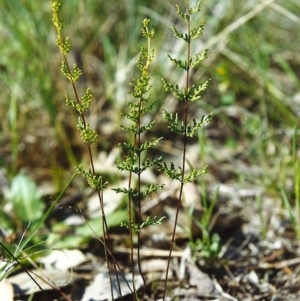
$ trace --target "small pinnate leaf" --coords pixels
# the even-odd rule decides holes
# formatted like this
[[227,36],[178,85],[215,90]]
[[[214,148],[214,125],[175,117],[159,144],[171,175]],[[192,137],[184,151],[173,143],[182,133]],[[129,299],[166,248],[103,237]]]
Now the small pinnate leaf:
[[112,189],[117,192],[115,193],[122,193],[126,194],[131,197],[138,198],[144,198],[154,192],[156,192],[162,189],[163,189],[164,185],[154,184],[151,185],[143,191],[139,192],[138,190],[131,188],[128,189],[124,187],[120,188],[116,188]]
[[140,147],[139,151],[141,152],[151,148],[154,146],[157,146],[162,138],[160,138],[158,139],[149,141],[145,141],[147,142],[141,144]]
[[181,122],[181,126],[179,126],[178,115],[176,112],[175,117],[172,113],[168,113],[165,109],[163,112],[163,116],[168,122],[168,127],[172,132],[177,133],[183,135],[187,134],[186,133],[186,127],[183,122]]
[[195,168],[192,171],[188,173],[184,176],[183,181],[184,184],[189,183],[194,181],[199,177],[204,174],[207,173],[207,168],[208,168],[207,166],[199,170]]
[[189,64],[185,61],[183,64],[182,60],[178,59],[175,59],[173,58],[169,55],[168,54],[169,59],[173,62],[179,67],[185,70],[188,70],[189,68]]
[[101,190],[103,190],[107,188],[108,182],[103,182],[102,176],[96,173],[95,175],[90,168],[88,172],[87,172],[82,169],[81,167],[77,167],[77,172],[78,174],[82,174],[86,179],[90,187],[91,187],[100,191]]
[[65,42],[62,41],[59,35],[57,37],[57,44],[59,47],[62,53],[65,55],[70,52],[72,45],[70,40],[69,37],[66,37]]
[[128,171],[136,173],[137,172],[136,168],[135,163],[137,159],[137,155],[135,154],[131,154],[127,156],[122,161],[118,161],[118,163],[117,168],[121,171]]
[[64,26],[63,20],[59,20],[58,15],[58,14],[61,10],[62,6],[62,3],[57,1],[51,1],[52,15],[52,19],[53,23],[56,27],[59,32]]
[[163,189],[164,188],[164,184],[160,185],[158,184],[153,184],[155,185],[151,185],[143,191],[143,197],[145,198],[146,196],[151,194],[151,193],[159,191]]
[[178,32],[176,28],[175,27],[171,27],[173,31],[175,37],[178,38],[183,39],[186,43],[190,43],[190,36],[187,34],[185,34]]
[[72,72],[71,69],[70,71],[66,63],[63,60],[61,70],[64,75],[73,83],[75,83],[79,78],[82,73],[82,71],[78,68],[76,64],[73,64],[73,68]]
[[175,85],[167,83],[164,79],[162,79],[163,83],[164,86],[167,91],[171,91],[178,99],[182,101],[186,100],[186,94],[184,89],[182,90],[180,90],[178,85],[176,83]]
[[82,139],[86,144],[90,144],[94,143],[97,139],[98,135],[95,130],[90,129],[90,125],[88,124],[84,125],[81,118],[79,116],[78,120],[78,124],[76,126],[80,133],[80,135]]
[[210,122],[212,117],[211,115],[205,116],[205,115],[198,121],[195,120],[197,119],[193,119],[193,123],[190,125],[189,123],[187,126],[186,135],[189,137],[194,137],[197,133],[200,128],[206,123]]
[[204,84],[199,84],[198,86],[194,85],[192,87],[189,91],[188,99],[193,102],[197,100],[201,97],[201,93],[206,90],[208,86],[209,80],[208,80],[203,83]]
[[187,21],[188,21],[190,17],[189,15],[182,12],[179,6],[180,5],[176,5],[177,12],[178,16]]
[[65,95],[65,99],[67,107],[68,106],[72,106],[70,107],[75,108],[75,104],[76,105],[74,100],[71,100],[68,95]]
[[130,228],[134,230],[135,232],[139,232],[144,228],[148,227],[149,226],[161,224],[164,219],[166,218],[165,216],[160,218],[159,218],[156,216],[155,215],[152,219],[150,216],[148,216],[145,221],[140,224],[141,225],[136,224],[133,222],[127,223],[129,222],[123,222],[122,221],[121,226],[124,226],[129,229]]
[[175,166],[173,162],[170,163],[170,167],[164,162],[160,163],[158,165],[159,170],[163,171],[169,178],[173,180],[177,180],[181,182],[182,182],[182,171],[181,167],[175,168]]
[[194,59],[191,59],[190,64],[189,68],[190,67],[191,68],[195,66],[201,62],[203,60],[207,58],[208,49],[206,49],[206,50],[199,54],[196,54],[194,57]]
[[80,103],[76,104],[75,107],[77,111],[81,114],[89,108],[92,97],[91,91],[88,87],[85,93],[80,99]]
[[190,9],[189,12],[191,15],[197,12],[201,11],[201,0],[199,0],[196,6]]
[[60,12],[62,7],[62,3],[61,3],[57,1],[51,1],[51,7],[53,12],[58,13]]
[[141,31],[142,31],[143,36],[147,38],[147,39],[152,38],[154,37],[154,33],[155,33],[153,26],[150,32],[148,26],[149,28],[150,20],[151,19],[144,19],[143,22],[143,27]]
[[124,187],[120,188],[113,188],[113,190],[117,193],[121,193],[126,194],[131,197],[138,197],[140,195],[136,190],[132,188],[128,188],[128,189]]
[[201,35],[202,35],[202,33],[204,29],[204,23],[201,24],[201,25],[196,28],[194,28],[191,32],[191,39],[193,40],[197,38]]

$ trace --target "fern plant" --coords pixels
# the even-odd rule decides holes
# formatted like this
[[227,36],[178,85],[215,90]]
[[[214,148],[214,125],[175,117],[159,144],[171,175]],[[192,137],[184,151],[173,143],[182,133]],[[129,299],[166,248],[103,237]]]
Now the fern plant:
[[[197,66],[207,55],[207,51],[192,56],[191,44],[193,40],[202,35],[204,23],[191,30],[191,16],[200,11],[200,0],[195,7],[190,8],[189,1],[186,1],[187,9],[185,14],[177,5],[177,15],[187,23],[187,33],[180,33],[175,27],[173,30],[175,37],[184,41],[187,45],[186,61],[169,56],[169,60],[186,73],[186,85],[182,88],[163,79],[163,83],[166,91],[171,91],[178,100],[184,104],[183,120],[179,120],[178,113],[172,114],[163,109],[163,116],[172,132],[182,136],[183,141],[182,160],[181,166],[176,167],[172,162],[169,167],[161,157],[154,159],[147,156],[151,148],[158,145],[161,138],[150,140],[145,140],[145,134],[153,128],[155,121],[147,122],[145,116],[153,107],[155,103],[150,101],[151,89],[149,68],[154,56],[154,51],[151,47],[151,40],[154,35],[154,28],[149,29],[149,19],[143,20],[142,35],[146,38],[147,47],[141,49],[137,64],[141,76],[132,83],[132,89],[129,93],[133,100],[127,102],[128,111],[124,115],[128,121],[120,127],[132,137],[131,141],[123,142],[117,145],[122,151],[122,157],[117,166],[120,171],[128,173],[128,186],[115,188],[115,192],[125,194],[128,201],[128,221],[121,224],[129,229],[131,252],[131,265],[133,285],[133,299],[138,300],[135,284],[134,235],[137,235],[137,248],[138,252],[137,263],[144,282],[144,289],[146,284],[141,267],[140,250],[141,243],[140,234],[143,228],[161,223],[165,217],[149,216],[143,220],[141,210],[141,203],[144,198],[162,189],[164,184],[153,183],[146,187],[142,185],[141,175],[149,168],[156,168],[165,173],[170,179],[179,181],[180,188],[167,266],[164,289],[164,300],[166,295],[169,267],[174,243],[179,213],[183,199],[183,188],[186,183],[193,182],[206,172],[206,167],[200,169],[194,168],[188,172],[186,166],[186,152],[188,137],[193,137],[197,135],[198,131],[203,125],[211,120],[211,115],[204,116],[199,120],[193,119],[191,123],[188,122],[189,110],[189,104],[198,100],[208,85],[208,81],[197,85],[191,85],[191,70]],[[66,104],[75,110],[79,114],[77,127],[82,139],[86,144],[90,162],[90,170],[85,170],[81,167],[77,166],[77,172],[86,178],[89,185],[97,191],[102,215],[103,241],[107,266],[110,275],[111,267],[109,261],[110,255],[114,263],[113,269],[116,273],[116,262],[106,241],[109,237],[108,228],[103,203],[102,191],[107,188],[108,183],[95,171],[91,145],[97,141],[97,132],[91,128],[86,119],[85,112],[89,109],[92,96],[89,87],[82,96],[78,95],[76,84],[82,72],[75,63],[71,69],[66,56],[71,50],[72,44],[68,37],[63,39],[61,31],[64,26],[63,22],[58,15],[61,9],[61,3],[57,1],[52,1],[53,22],[57,30],[57,43],[63,56],[61,71],[70,82],[74,92],[74,100],[66,95]],[[120,295],[122,295],[120,285],[118,281]],[[113,291],[111,286],[111,295],[113,300]]]
[[176,6],[178,16],[186,22],[187,31],[183,33],[172,27],[175,37],[184,41],[187,45],[186,60],[174,58],[168,55],[170,61],[185,72],[185,85],[182,89],[176,84],[170,83],[163,79],[164,86],[167,91],[171,91],[178,100],[184,104],[183,120],[179,120],[178,113],[172,114],[165,110],[163,115],[171,131],[181,136],[183,140],[182,161],[181,166],[176,167],[172,162],[169,167],[165,162],[159,163],[161,170],[167,174],[170,179],[179,181],[180,185],[176,212],[168,260],[166,272],[163,298],[165,301],[167,290],[168,274],[170,265],[171,257],[175,239],[176,229],[178,222],[179,212],[182,206],[183,196],[183,189],[185,184],[194,181],[207,171],[207,167],[200,169],[194,168],[190,171],[187,171],[186,166],[187,161],[186,152],[188,137],[193,137],[197,135],[199,130],[203,125],[211,120],[211,115],[204,116],[199,120],[193,119],[190,124],[188,120],[190,103],[198,100],[201,96],[202,92],[206,90],[208,86],[208,80],[197,85],[191,84],[191,70],[201,63],[207,56],[208,49],[199,54],[192,55],[192,41],[201,36],[204,26],[204,22],[192,29],[191,19],[193,15],[201,10],[201,1],[199,0],[195,7],[190,7],[189,0],[186,0],[186,12],[183,12],[179,6]]
[[[122,129],[133,135],[133,141],[121,143],[117,146],[123,149],[124,154],[124,158],[118,162],[118,170],[129,172],[129,178],[128,187],[118,188],[113,189],[118,193],[123,193],[127,195],[128,199],[128,221],[121,224],[129,229],[131,245],[131,252],[133,291],[135,297],[137,300],[137,291],[134,285],[135,281],[133,250],[134,243],[133,236],[133,232],[137,232],[137,243],[140,247],[140,231],[148,226],[162,223],[163,217],[147,217],[143,222],[141,218],[141,200],[148,195],[161,189],[164,185],[152,184],[147,188],[142,190],[141,174],[148,169],[154,166],[158,166],[162,162],[162,158],[142,160],[142,154],[159,143],[159,139],[148,141],[142,141],[142,135],[154,126],[155,120],[147,124],[143,124],[143,117],[152,108],[155,102],[149,103],[150,91],[151,87],[149,83],[150,79],[148,68],[154,56],[154,51],[150,47],[154,32],[153,28],[149,31],[149,24],[150,20],[146,19],[143,22],[142,34],[147,40],[147,47],[141,49],[137,65],[138,68],[141,73],[141,77],[132,84],[132,92],[129,93],[134,100],[128,103],[129,112],[124,115],[132,124],[129,126],[125,125],[121,125]],[[62,5],[59,1],[52,1],[53,22],[57,30],[57,43],[63,56],[61,71],[70,82],[74,91],[75,101],[66,94],[66,104],[76,110],[79,116],[78,121],[77,128],[84,143],[86,143],[90,161],[90,169],[87,171],[77,165],[77,172],[86,178],[88,185],[96,190],[98,194],[102,216],[103,239],[102,242],[104,246],[106,262],[109,273],[111,271],[108,256],[113,257],[115,274],[118,279],[116,271],[116,263],[111,251],[110,246],[106,244],[106,238],[109,238],[108,228],[105,215],[103,203],[102,191],[107,188],[108,183],[103,181],[102,176],[96,173],[94,163],[91,145],[97,141],[97,133],[90,126],[86,120],[85,113],[89,108],[92,97],[89,87],[82,96],[78,95],[76,84],[82,72],[75,63],[71,69],[68,62],[67,55],[71,50],[72,44],[68,37],[63,39],[61,31],[64,26],[63,22],[58,15],[61,9]],[[138,265],[145,284],[146,284],[141,270],[139,248],[138,249]],[[133,199],[137,202],[136,211],[133,207]],[[118,280],[119,293],[122,296],[120,285]],[[136,176],[136,184],[134,184],[133,174]],[[113,299],[112,282],[111,284],[111,295]],[[134,211],[138,212],[135,219]]]
[[[133,100],[127,103],[130,112],[124,114],[131,124],[127,125],[121,125],[121,128],[133,136],[132,141],[120,143],[118,147],[122,149],[124,153],[123,159],[119,161],[117,166],[120,171],[125,171],[129,173],[128,187],[118,188],[114,189],[118,193],[124,193],[128,201],[128,221],[121,224],[129,229],[131,246],[131,264],[133,285],[135,277],[133,251],[134,242],[133,237],[133,232],[137,233],[137,243],[138,249],[137,258],[140,275],[142,276],[145,288],[146,284],[141,267],[140,256],[140,233],[143,228],[161,223],[164,217],[148,217],[142,222],[141,205],[141,201],[149,195],[162,189],[163,185],[154,183],[145,188],[142,185],[141,177],[143,172],[150,168],[162,165],[162,156],[156,159],[148,158],[144,155],[153,147],[158,145],[160,138],[149,141],[144,141],[142,137],[145,136],[146,132],[152,129],[155,123],[154,120],[147,124],[144,117],[152,108],[155,102],[150,102],[151,91],[149,68],[154,56],[154,51],[151,47],[151,40],[154,35],[154,29],[149,30],[149,18],[143,21],[142,35],[147,39],[147,47],[141,49],[137,64],[137,68],[141,74],[140,78],[136,79],[132,84],[132,90],[129,94]],[[134,213],[136,211],[136,220]],[[134,293],[136,291],[134,286]]]
[[[52,13],[52,20],[57,32],[57,38],[56,42],[62,54],[63,58],[61,67],[61,71],[71,84],[74,94],[75,101],[67,95],[65,97],[66,101],[66,105],[74,109],[79,114],[77,128],[83,141],[86,145],[90,163],[90,167],[87,171],[77,165],[77,172],[83,176],[87,181],[88,185],[97,191],[102,218],[102,224],[103,240],[101,240],[104,247],[105,259],[111,283],[111,296],[113,299],[113,289],[111,277],[111,269],[110,262],[107,255],[112,254],[110,249],[105,240],[109,238],[108,227],[105,214],[102,191],[107,188],[108,183],[103,181],[102,176],[96,172],[93,158],[91,145],[96,142],[98,136],[95,130],[92,129],[86,119],[85,112],[89,109],[92,98],[91,90],[87,88],[85,93],[81,96],[79,94],[76,85],[77,81],[82,74],[82,72],[75,62],[72,67],[70,66],[66,55],[71,51],[72,45],[69,37],[63,38],[62,34],[62,30],[65,26],[63,21],[58,15],[62,7],[62,3],[58,1],[51,1]],[[117,279],[116,266],[113,266]],[[120,284],[118,280],[118,286],[120,292]]]

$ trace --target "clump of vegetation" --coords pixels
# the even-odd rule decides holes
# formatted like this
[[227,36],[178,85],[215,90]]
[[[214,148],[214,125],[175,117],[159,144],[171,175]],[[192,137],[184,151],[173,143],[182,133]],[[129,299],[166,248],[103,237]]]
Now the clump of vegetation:
[[[169,55],[170,60],[186,72],[186,83],[183,89],[176,85],[163,81],[166,91],[172,91],[179,101],[184,102],[183,122],[179,121],[178,112],[174,115],[164,109],[163,116],[166,120],[171,131],[183,137],[182,165],[176,168],[173,162],[169,167],[162,157],[151,159],[144,155],[153,147],[158,145],[160,138],[144,142],[143,137],[153,128],[155,121],[146,122],[144,117],[153,107],[156,101],[150,101],[151,91],[149,67],[154,57],[154,51],[151,47],[151,40],[154,35],[154,29],[149,29],[149,19],[143,21],[142,35],[147,39],[147,48],[141,48],[137,65],[141,75],[132,85],[132,91],[129,93],[134,100],[127,102],[129,111],[123,115],[130,121],[130,125],[121,125],[122,129],[132,135],[132,141],[120,143],[118,147],[124,150],[124,158],[120,160],[117,166],[119,170],[128,172],[128,187],[114,189],[118,193],[124,193],[128,200],[128,221],[121,224],[129,229],[131,252],[131,266],[134,285],[135,279],[133,250],[134,246],[133,231],[137,233],[138,264],[140,274],[144,276],[141,268],[139,251],[141,247],[140,233],[143,228],[161,223],[164,217],[148,217],[143,222],[141,211],[141,202],[149,195],[159,191],[163,188],[163,184],[154,183],[147,187],[142,189],[141,175],[147,170],[155,167],[166,174],[172,180],[180,181],[180,188],[176,213],[166,274],[165,290],[167,288],[168,272],[174,243],[179,212],[182,206],[183,194],[183,188],[186,183],[195,181],[200,176],[206,172],[206,168],[200,169],[193,168],[190,172],[186,172],[186,150],[188,137],[195,137],[202,126],[211,120],[211,116],[203,116],[198,122],[195,118],[190,124],[188,120],[189,103],[197,101],[201,97],[201,93],[207,88],[208,81],[197,85],[191,84],[191,72],[207,55],[207,50],[192,57],[191,48],[192,41],[202,35],[204,23],[191,30],[191,16],[200,10],[200,1],[192,9],[187,2],[187,13],[185,13],[177,6],[177,15],[187,22],[187,33],[180,33],[173,27],[175,37],[184,41],[187,45],[186,61],[173,58]],[[71,51],[71,42],[69,38],[63,39],[61,29],[65,26],[58,16],[61,9],[61,3],[54,0],[52,4],[53,14],[53,22],[57,29],[57,43],[63,56],[62,72],[71,83],[75,97],[75,101],[66,96],[66,104],[76,110],[79,115],[77,127],[83,140],[87,145],[91,168],[85,172],[81,167],[77,167],[77,171],[85,177],[89,185],[97,191],[102,214],[103,242],[108,270],[110,271],[108,256],[112,252],[105,242],[109,235],[101,191],[107,188],[107,182],[103,182],[102,176],[95,171],[91,144],[95,143],[97,138],[97,132],[91,129],[86,120],[85,111],[89,109],[92,96],[89,87],[83,96],[78,95],[76,84],[82,72],[75,63],[71,69],[66,56]],[[145,287],[146,282],[143,277]],[[167,296],[165,291],[164,298]]]
[[[177,17],[163,18],[161,7],[152,8],[153,3],[142,0],[137,4],[133,0],[126,14],[127,22],[109,33],[115,15],[111,14],[105,24],[103,14],[98,18],[108,28],[95,25],[92,17],[81,46],[73,45],[69,37],[64,37],[63,28],[69,25],[74,40],[80,30],[71,19],[77,12],[66,14],[67,21],[63,21],[60,16],[62,5],[60,1],[51,1],[52,21],[56,28],[56,42],[63,57],[61,71],[70,84],[70,88],[56,78],[52,81],[36,74],[29,67],[28,74],[23,74],[22,68],[13,68],[17,79],[25,78],[33,89],[48,91],[43,102],[36,93],[34,101],[27,104],[17,102],[20,97],[28,99],[28,93],[12,87],[11,99],[8,109],[9,122],[3,125],[3,129],[8,129],[9,137],[1,136],[1,142],[9,145],[11,156],[7,165],[5,157],[0,157],[1,166],[6,166],[11,184],[4,188],[5,210],[0,210],[2,246],[5,263],[1,267],[0,280],[22,268],[26,270],[31,258],[35,259],[51,247],[70,247],[87,246],[92,236],[101,242],[111,285],[111,299],[118,297],[113,290],[112,277],[117,279],[118,295],[123,296],[120,281],[120,265],[114,255],[110,227],[123,226],[122,230],[129,235],[130,265],[133,287],[128,284],[135,300],[143,298],[148,286],[142,267],[143,231],[155,232],[155,225],[164,224],[170,217],[163,214],[145,215],[142,211],[144,201],[158,196],[166,183],[155,181],[162,174],[178,185],[175,210],[162,294],[163,301],[171,294],[168,290],[169,272],[183,205],[189,195],[183,194],[186,184],[193,183],[198,189],[202,213],[200,218],[193,217],[193,207],[188,212],[190,229],[194,223],[200,230],[196,238],[189,230],[187,244],[196,255],[192,258],[205,264],[213,264],[219,260],[221,247],[228,247],[217,232],[215,223],[219,213],[215,212],[219,196],[219,188],[211,198],[201,177],[208,169],[203,159],[197,166],[189,163],[188,145],[192,141],[201,140],[199,130],[206,125],[216,126],[221,134],[199,147],[200,158],[211,151],[211,157],[217,161],[211,168],[217,174],[224,162],[218,156],[218,150],[224,143],[242,163],[254,162],[265,171],[258,175],[233,168],[225,177],[239,183],[263,184],[266,191],[283,198],[283,205],[297,238],[300,234],[299,160],[297,152],[297,129],[293,132],[292,155],[279,143],[277,127],[281,127],[284,133],[299,121],[298,108],[290,101],[285,101],[282,82],[271,75],[274,63],[290,79],[287,93],[291,99],[299,82],[288,54],[282,56],[274,51],[274,39],[285,39],[279,33],[271,40],[266,32],[258,37],[252,28],[263,26],[265,18],[252,19],[269,5],[264,2],[252,8],[236,18],[225,14],[231,11],[230,5],[220,3],[217,10],[208,2],[205,13],[211,16],[206,25],[208,32],[203,32],[204,24],[197,21],[201,8],[201,1],[195,1],[194,7],[186,0],[186,7],[176,5]],[[76,165],[76,174],[82,175],[90,189],[98,196],[101,218],[86,219],[81,209],[73,210],[83,218],[85,224],[72,228],[54,220],[53,224],[46,222],[68,188],[72,185],[82,190],[87,189],[82,182],[70,174],[70,167]],[[20,162],[21,150],[30,143],[35,154],[28,165],[39,162],[44,166],[50,164],[48,176],[60,192],[54,201],[44,200],[36,184],[20,169],[27,164]],[[24,113],[35,107],[44,107],[47,113],[42,121],[51,125],[51,130],[34,141],[31,134],[23,138]],[[127,179],[127,185],[118,186],[115,176],[104,170],[96,170],[97,151],[109,152],[117,145],[119,158],[113,164],[119,172],[117,177]],[[23,7],[22,14],[27,16],[26,28],[32,28],[30,36],[43,35],[51,40],[47,30],[33,23],[34,5],[20,4],[14,0],[5,3],[5,8]],[[14,39],[15,50],[37,55],[38,66],[44,66],[43,54],[40,48],[24,39]],[[104,193],[112,187],[117,194],[124,194],[120,207],[111,216],[106,213]],[[256,197],[262,240],[268,239],[268,222],[264,214],[264,198],[259,193]],[[155,62],[164,62],[165,58],[151,47],[157,38],[162,41],[168,36],[167,50],[171,65],[161,69]],[[175,151],[180,154],[179,163],[161,154],[165,144],[163,135],[179,146]],[[104,114],[116,130],[120,125],[122,133],[115,139],[99,131]],[[137,75],[132,81],[128,95],[124,84],[135,72],[133,68],[136,58],[131,59],[142,45],[137,60]],[[52,92],[60,89],[68,90],[65,99],[68,109],[62,107]],[[82,3],[81,12],[91,16],[97,12],[97,5],[89,7]],[[170,38],[161,20],[177,25],[171,29],[176,39]],[[97,43],[91,42],[97,33],[92,27],[101,28],[101,51]],[[39,155],[43,140],[49,141],[48,155]],[[3,17],[13,33],[19,31],[8,15]],[[139,38],[141,11],[151,16],[142,22],[142,41]],[[135,286],[137,273],[144,279],[142,292]],[[154,181],[145,183],[143,176],[149,171],[155,174]],[[298,17],[277,7],[293,23]],[[204,72],[212,79],[213,89],[206,90],[210,80],[202,80]],[[7,67],[1,58],[0,67],[8,77]],[[207,59],[208,48],[219,50]],[[120,40],[125,27],[127,31],[125,43]],[[288,182],[293,181],[293,192],[286,188]],[[94,55],[83,58],[80,53],[86,51]],[[57,63],[49,73],[57,74]],[[266,17],[271,23],[275,16],[271,14]],[[222,52],[222,61],[213,61]],[[61,226],[69,235],[60,235]],[[113,4],[103,3],[103,8],[108,9]],[[35,81],[28,80],[31,73],[35,74]],[[88,61],[94,57],[101,57],[100,61]],[[235,153],[239,144],[244,151]],[[259,47],[265,38],[267,47]],[[124,13],[122,9],[114,6],[118,13]],[[161,135],[157,125],[164,128]],[[215,117],[207,113],[215,110]],[[77,124],[72,123],[76,114]],[[221,22],[226,29],[220,30]],[[204,90],[209,96],[202,97]],[[200,42],[201,35],[206,42]],[[283,159],[271,160],[277,156]],[[74,115],[69,115],[70,107]],[[225,181],[218,175],[218,180]],[[174,105],[170,106],[170,98]]]
[[164,86],[167,91],[171,91],[178,100],[184,103],[184,110],[181,122],[176,111],[175,115],[164,110],[164,118],[168,121],[168,126],[172,132],[181,136],[183,141],[182,160],[181,166],[177,167],[173,163],[169,166],[164,162],[160,164],[160,169],[167,174],[170,179],[180,181],[180,187],[172,237],[170,245],[170,251],[166,273],[164,299],[166,296],[166,292],[168,279],[168,275],[171,257],[175,239],[176,229],[178,222],[179,212],[182,206],[183,196],[183,189],[185,184],[197,180],[202,174],[206,172],[206,167],[202,169],[193,168],[187,173],[186,168],[187,160],[186,155],[187,139],[197,136],[199,130],[203,125],[211,120],[211,116],[204,116],[199,120],[193,119],[191,123],[188,121],[190,103],[199,100],[203,91],[205,91],[208,85],[208,80],[202,83],[196,85],[191,83],[191,75],[194,68],[199,65],[202,60],[206,58],[208,50],[196,55],[192,56],[192,48],[191,50],[192,41],[200,37],[204,27],[203,23],[192,29],[192,16],[201,10],[201,1],[199,1],[195,7],[190,7],[188,0],[187,3],[186,13],[177,5],[177,15],[186,22],[187,32],[183,33],[179,32],[175,27],[172,28],[176,38],[183,40],[187,46],[186,59],[175,59],[169,55],[169,59],[178,67],[182,69],[185,73],[185,84],[184,88],[180,88],[178,84],[172,84],[163,79]]

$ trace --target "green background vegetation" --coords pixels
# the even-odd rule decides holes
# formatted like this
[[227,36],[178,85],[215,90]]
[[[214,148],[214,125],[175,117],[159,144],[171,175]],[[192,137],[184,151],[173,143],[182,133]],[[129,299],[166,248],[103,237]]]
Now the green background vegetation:
[[[205,148],[207,153],[212,149],[231,148],[235,149],[242,146],[243,151],[239,158],[263,169],[256,177],[251,172],[235,175],[234,180],[241,183],[245,181],[261,185],[276,196],[280,196],[280,187],[287,191],[289,200],[294,199],[294,166],[298,156],[292,156],[292,139],[295,126],[299,126],[300,106],[299,81],[300,64],[299,53],[300,38],[299,34],[300,6],[297,0],[275,1],[266,7],[267,1],[204,1],[200,19],[206,22],[204,34],[191,50],[196,54],[209,47],[209,56],[203,67],[193,73],[194,83],[210,78],[210,86],[201,101],[194,105],[194,111],[200,115],[214,112],[215,116],[210,128],[218,133],[211,139],[207,139]],[[69,180],[76,164],[85,159],[84,146],[78,136],[76,129],[77,117],[65,106],[64,95],[70,92],[68,84],[60,73],[61,56],[55,44],[56,35],[52,24],[50,2],[44,1],[0,0],[0,34],[1,38],[0,57],[0,165],[10,181],[23,169],[40,188],[45,183],[52,183],[51,193],[58,193]],[[63,15],[66,26],[64,33],[70,37],[73,45],[69,58],[71,62],[76,62],[84,74],[79,83],[79,90],[83,91],[89,85],[95,97],[88,115],[91,125],[99,131],[99,140],[95,151],[111,151],[116,145],[109,142],[122,139],[119,134],[120,114],[124,109],[129,83],[134,75],[137,55],[143,42],[140,34],[141,22],[145,17],[150,18],[157,34],[151,43],[157,52],[152,67],[153,98],[157,101],[153,117],[158,118],[162,105],[169,109],[176,106],[175,100],[164,92],[161,77],[180,84],[183,80],[182,73],[175,70],[166,55],[184,54],[185,44],[174,38],[170,26],[180,26],[174,5],[178,0],[164,1],[130,0],[126,1],[64,1]],[[83,184],[79,181],[74,183],[77,190],[84,189]],[[1,200],[1,207],[6,201],[4,197]],[[17,225],[22,233],[24,226]],[[108,128],[107,132],[103,130],[105,124]]]

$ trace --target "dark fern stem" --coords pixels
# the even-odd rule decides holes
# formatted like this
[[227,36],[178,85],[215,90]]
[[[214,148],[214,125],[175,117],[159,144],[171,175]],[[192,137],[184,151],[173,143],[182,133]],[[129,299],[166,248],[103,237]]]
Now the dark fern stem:
[[191,69],[201,62],[207,55],[207,50],[202,53],[192,57],[191,52],[191,42],[202,34],[204,24],[200,24],[196,29],[191,29],[191,18],[193,14],[201,10],[201,1],[199,1],[195,7],[190,8],[189,1],[187,0],[187,4],[186,13],[183,12],[177,4],[177,15],[187,23],[187,33],[180,33],[176,28],[172,28],[174,33],[175,37],[184,40],[187,44],[187,49],[186,60],[176,59],[169,56],[169,59],[178,67],[184,70],[186,74],[185,87],[181,90],[178,85],[170,84],[163,79],[164,86],[167,91],[171,91],[178,100],[184,103],[184,113],[182,122],[180,124],[177,113],[174,115],[164,110],[164,118],[168,121],[168,126],[172,132],[182,135],[183,139],[182,161],[181,166],[176,168],[172,162],[169,168],[166,163],[160,164],[160,169],[166,173],[172,180],[176,180],[180,182],[180,187],[171,241],[164,286],[163,300],[165,300],[167,293],[168,276],[170,265],[171,257],[173,249],[178,221],[179,212],[182,205],[183,191],[184,186],[186,183],[195,181],[199,176],[206,172],[206,168],[200,169],[195,168],[188,172],[186,172],[186,156],[187,138],[195,136],[204,123],[211,121],[211,116],[204,116],[198,121],[194,120],[190,125],[188,120],[189,106],[190,102],[194,102],[201,97],[201,93],[208,87],[208,81],[205,82],[196,86],[190,84],[190,73]]

